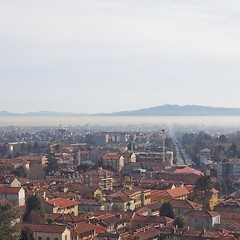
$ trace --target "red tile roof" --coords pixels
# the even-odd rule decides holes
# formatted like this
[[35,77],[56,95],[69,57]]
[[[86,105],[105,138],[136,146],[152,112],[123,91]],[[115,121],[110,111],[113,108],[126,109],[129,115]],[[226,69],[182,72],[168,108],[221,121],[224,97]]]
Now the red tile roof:
[[61,209],[66,208],[72,206],[78,205],[78,202],[71,200],[63,198],[56,198],[54,199],[50,199],[46,201],[48,203],[52,205],[54,205]]
[[200,171],[195,169],[188,166],[184,166],[184,165],[182,166],[176,166],[166,169],[165,168],[165,172],[175,174],[195,174],[200,176],[204,174]]
[[202,205],[198,203],[190,201],[191,200],[185,200],[173,199],[170,203],[173,208],[177,208],[190,209],[201,209],[202,207]]
[[65,225],[60,225],[50,224],[52,225],[44,224],[23,224],[23,227],[28,226],[33,232],[50,233],[62,233],[66,230],[67,226]]
[[110,152],[112,153],[109,152],[107,153],[103,156],[103,160],[119,160],[119,158],[123,155],[121,153],[117,152]]
[[191,210],[184,215],[186,216],[191,217],[195,217],[210,218],[215,217],[221,215],[218,212],[212,211],[195,210],[194,210]]
[[184,187],[180,187],[166,190],[151,190],[151,194],[149,195],[154,196],[168,197],[175,198],[187,195],[189,194],[189,191],[183,186]]
[[21,189],[21,187],[0,187],[0,193],[7,194],[18,194]]
[[75,223],[72,230],[71,231],[71,236],[76,236],[81,234],[84,233],[91,231],[95,231],[97,228],[97,226],[93,224],[84,222],[77,222],[79,223]]

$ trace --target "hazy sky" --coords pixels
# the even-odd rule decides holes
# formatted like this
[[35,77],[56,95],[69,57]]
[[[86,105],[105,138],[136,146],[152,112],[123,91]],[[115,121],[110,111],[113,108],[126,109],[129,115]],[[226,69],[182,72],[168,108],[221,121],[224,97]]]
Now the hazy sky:
[[240,0],[234,0],[0,0],[0,110],[7,110],[13,112],[39,111],[43,110],[73,112],[111,112],[125,110],[130,110],[166,104],[193,104],[213,106],[240,107]]

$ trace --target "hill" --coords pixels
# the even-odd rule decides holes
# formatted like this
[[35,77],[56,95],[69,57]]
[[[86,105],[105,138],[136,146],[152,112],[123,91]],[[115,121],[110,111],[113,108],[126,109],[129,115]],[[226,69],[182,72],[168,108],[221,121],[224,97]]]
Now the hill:
[[0,111],[0,116],[57,116],[95,116],[240,116],[240,108],[234,108],[214,107],[194,105],[185,105],[183,106],[166,104],[166,105],[159,106],[130,111],[125,111],[109,113],[98,113],[96,114],[78,113],[54,112],[48,111],[33,112],[23,113],[22,114],[18,113],[12,113],[5,111]]

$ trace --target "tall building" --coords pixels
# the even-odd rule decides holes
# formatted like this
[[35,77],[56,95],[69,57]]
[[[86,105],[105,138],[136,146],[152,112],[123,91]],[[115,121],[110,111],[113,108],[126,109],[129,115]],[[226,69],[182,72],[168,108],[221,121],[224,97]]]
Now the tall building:
[[218,163],[217,170],[217,177],[220,179],[224,179],[233,178],[237,180],[239,180],[240,178],[240,159],[226,159]]

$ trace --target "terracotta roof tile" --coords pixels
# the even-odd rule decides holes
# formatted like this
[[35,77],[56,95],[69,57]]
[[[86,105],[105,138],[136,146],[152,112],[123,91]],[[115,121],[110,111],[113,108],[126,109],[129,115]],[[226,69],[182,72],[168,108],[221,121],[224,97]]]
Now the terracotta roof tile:
[[61,209],[76,205],[78,205],[78,202],[71,200],[63,198],[53,198],[55,199],[50,199],[46,201],[48,203],[52,205],[54,205]]
[[184,215],[186,216],[191,217],[195,217],[210,218],[215,217],[221,214],[217,213],[219,212],[211,211],[195,210],[191,210]]
[[18,194],[18,193],[21,189],[21,187],[0,187],[0,193],[9,194]]
[[52,225],[44,224],[23,224],[24,227],[27,226],[34,232],[51,233],[62,233],[66,230],[67,226],[65,225],[60,225],[50,224]]

